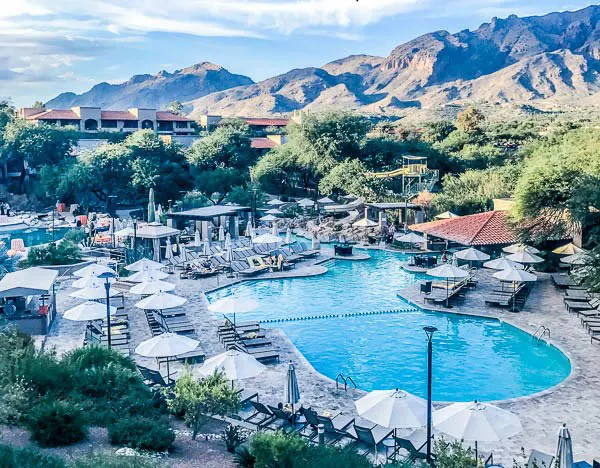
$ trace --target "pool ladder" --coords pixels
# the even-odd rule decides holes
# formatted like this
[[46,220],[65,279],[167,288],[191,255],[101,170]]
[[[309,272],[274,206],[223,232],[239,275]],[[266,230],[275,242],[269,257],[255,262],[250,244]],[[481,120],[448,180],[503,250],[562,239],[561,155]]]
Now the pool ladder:
[[548,342],[551,338],[551,333],[549,328],[543,325],[537,329],[533,336],[533,340],[534,339],[538,342],[544,339],[545,336],[547,336]]
[[335,383],[336,381],[336,390],[339,389],[340,380],[344,385],[344,391],[347,391],[348,385],[348,383],[352,384],[353,388],[356,389],[357,387],[355,381],[349,376],[345,376],[340,373],[336,376]]

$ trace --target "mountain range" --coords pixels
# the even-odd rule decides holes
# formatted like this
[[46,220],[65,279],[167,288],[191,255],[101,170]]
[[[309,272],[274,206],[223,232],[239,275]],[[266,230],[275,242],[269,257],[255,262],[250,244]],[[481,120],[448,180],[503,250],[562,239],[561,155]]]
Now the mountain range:
[[203,63],[170,74],[164,71],[155,76],[139,75],[120,85],[99,84],[84,94],[63,93],[47,103],[48,107],[67,107],[73,105],[98,105],[113,109],[137,106],[159,107],[174,100],[182,101],[192,117],[205,113],[250,116],[288,113],[297,110],[322,110],[338,108],[374,113],[398,114],[408,109],[430,108],[450,104],[485,103],[495,105],[509,103],[582,103],[597,99],[596,94],[600,89],[600,6],[594,5],[578,11],[553,13],[542,16],[495,18],[473,31],[465,30],[452,34],[446,31],[438,31],[423,35],[397,47],[386,57],[354,55],[331,62],[320,67],[297,69],[256,83],[246,76],[232,74],[218,65]]

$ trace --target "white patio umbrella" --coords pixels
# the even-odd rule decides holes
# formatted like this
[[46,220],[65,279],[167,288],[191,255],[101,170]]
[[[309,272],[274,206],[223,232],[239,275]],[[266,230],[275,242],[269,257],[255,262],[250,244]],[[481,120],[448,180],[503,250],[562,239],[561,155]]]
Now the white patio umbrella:
[[517,269],[521,270],[525,268],[522,264],[509,260],[505,257],[501,257],[496,259],[488,261],[483,264],[484,267],[496,270]]
[[79,277],[94,276],[98,276],[103,273],[110,273],[115,274],[115,271],[109,267],[101,264],[95,263],[96,264],[91,264],[78,270],[73,273],[74,275]]
[[[69,296],[76,298],[83,299],[91,301],[105,299],[107,294],[104,286],[93,286],[79,289],[69,294]],[[113,297],[119,294],[119,291],[115,289],[111,286],[108,293],[109,297]]]
[[201,241],[200,232],[197,230],[195,230],[194,239],[194,247],[198,248],[201,247],[202,243]]
[[286,232],[285,243],[288,244],[288,245],[293,243],[292,234],[291,228],[288,226],[286,230]]
[[214,313],[219,313],[224,315],[231,314],[233,315],[233,322],[235,327],[236,319],[236,314],[250,312],[258,308],[258,302],[252,299],[233,296],[228,296],[208,305],[208,310]]
[[218,237],[218,241],[220,242],[224,242],[225,238],[225,233],[223,225],[219,226]]
[[573,468],[573,453],[571,436],[569,430],[564,423],[560,430],[559,428],[557,449],[555,459],[555,466],[562,468]]
[[378,223],[369,219],[365,217],[353,223],[353,226],[360,227],[374,227],[379,225]]
[[515,311],[516,291],[516,284],[526,282],[533,282],[538,280],[537,275],[522,270],[509,268],[495,273],[494,272],[493,276],[498,279],[505,282],[512,282],[513,286],[512,305],[512,310]]
[[165,267],[160,263],[146,258],[142,258],[142,259],[135,262],[131,264],[126,266],[125,269],[132,271],[155,270],[159,270]]
[[396,241],[401,242],[414,244],[418,244],[422,243],[426,241],[425,237],[419,235],[411,232],[411,233],[404,234],[398,233],[394,238]]
[[544,261],[544,259],[534,254],[527,251],[519,251],[509,255],[505,258],[523,264],[532,264],[539,263]]
[[202,376],[208,376],[216,372],[223,372],[227,379],[232,381],[232,389],[233,387],[233,381],[256,377],[262,373],[267,368],[255,359],[252,355],[235,350],[229,350],[225,352],[207,359],[201,367],[196,370]]
[[[86,321],[101,320],[106,318],[107,310],[106,304],[94,301],[86,301],[66,311],[63,316],[65,319],[75,321]],[[117,312],[117,307],[110,306],[110,314],[113,315]]]
[[304,198],[297,202],[299,206],[305,208],[314,206],[315,202],[314,201],[307,198]]
[[273,235],[269,233],[265,233],[254,238],[253,243],[258,244],[281,243],[282,239],[278,236]]
[[517,243],[503,248],[504,252],[512,254],[520,252],[527,252],[531,254],[538,254],[540,251],[534,247],[525,244],[519,243]]
[[283,215],[283,212],[275,208],[274,208],[266,211],[266,214],[271,215],[277,216],[282,215]]
[[435,219],[450,219],[459,217],[459,215],[457,215],[449,211],[445,211],[447,212],[444,212],[435,216]]
[[570,256],[576,254],[582,253],[586,253],[587,251],[577,246],[572,243],[569,243],[552,250],[553,253],[561,255],[566,255]]
[[142,295],[151,295],[156,294],[162,292],[167,292],[171,291],[175,289],[175,285],[171,283],[159,280],[155,280],[137,284],[128,291],[133,294]]
[[169,275],[163,271],[157,270],[141,270],[126,278],[130,281],[138,283],[160,280],[167,278]]
[[166,242],[165,251],[165,259],[168,260],[172,258],[173,258],[173,250],[170,238],[167,238]]
[[277,219],[277,217],[276,217],[271,214],[266,214],[268,215],[263,216],[260,218],[259,219],[260,221],[269,222],[276,221]]
[[300,399],[300,394],[295,368],[295,367],[290,359],[286,376],[286,386],[284,390],[284,399],[285,403],[291,405],[293,418],[295,415],[294,408],[294,404],[298,403]]
[[[104,287],[106,280],[95,276],[86,276],[88,277],[83,277],[76,280],[72,283],[72,287],[80,289],[90,287]],[[108,278],[109,283],[111,284],[115,282],[115,278]]]
[[317,203],[322,204],[330,204],[335,203],[335,201],[328,197],[324,197],[322,198],[317,200]]
[[165,292],[158,292],[139,301],[134,305],[138,308],[145,310],[158,310],[160,311],[179,307],[188,302],[186,298]]
[[267,205],[272,206],[280,206],[285,204],[286,203],[278,199],[274,199],[267,202]]
[[190,352],[196,349],[200,343],[196,340],[177,334],[168,332],[156,336],[140,343],[135,349],[135,353],[145,357],[154,358],[167,358],[167,383],[170,379],[169,358]]
[[433,424],[438,431],[456,439],[475,443],[475,453],[477,459],[477,442],[498,442],[522,432],[521,422],[515,414],[490,404],[489,403],[471,402],[454,403],[434,412],[433,417]]
[[426,274],[430,276],[446,279],[446,307],[449,307],[449,280],[463,279],[469,276],[469,273],[465,270],[454,265],[450,264],[444,264],[439,266],[432,269],[427,270]]
[[487,254],[472,247],[459,251],[454,254],[454,257],[471,262],[474,261],[482,261],[489,260],[490,256]]
[[560,259],[561,262],[566,264],[573,265],[583,265],[588,261],[589,257],[586,253],[576,253],[572,255],[570,255]]
[[356,409],[360,416],[374,423],[390,429],[403,429],[418,428],[427,424],[427,401],[421,398],[399,389],[393,390],[376,390],[369,393],[355,402]]

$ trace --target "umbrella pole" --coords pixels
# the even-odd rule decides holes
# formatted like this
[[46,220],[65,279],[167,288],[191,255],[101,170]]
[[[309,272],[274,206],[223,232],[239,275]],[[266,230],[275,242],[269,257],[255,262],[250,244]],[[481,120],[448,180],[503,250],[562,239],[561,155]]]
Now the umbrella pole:
[[446,279],[446,291],[447,295],[446,302],[446,307],[449,308],[449,282],[447,277]]
[[167,357],[167,385],[169,385],[170,381],[170,372],[169,357]]
[[513,282],[513,289],[512,306],[512,312],[515,312],[515,306],[516,296],[515,298],[516,292],[516,284],[517,283]]
[[476,465],[477,467],[478,459],[478,443],[479,442],[475,441],[475,459]]

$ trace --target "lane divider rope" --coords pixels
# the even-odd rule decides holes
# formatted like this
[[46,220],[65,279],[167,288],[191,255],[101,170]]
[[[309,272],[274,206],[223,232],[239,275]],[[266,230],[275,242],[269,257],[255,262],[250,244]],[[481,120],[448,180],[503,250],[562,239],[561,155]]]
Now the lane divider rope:
[[415,312],[419,310],[416,308],[403,308],[401,309],[392,309],[368,312],[360,312],[337,314],[327,314],[307,316],[281,318],[261,320],[260,323],[276,323],[298,321],[314,320],[336,318],[366,316],[390,314],[404,313],[409,312]]

